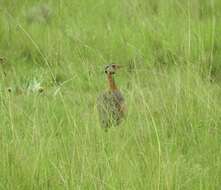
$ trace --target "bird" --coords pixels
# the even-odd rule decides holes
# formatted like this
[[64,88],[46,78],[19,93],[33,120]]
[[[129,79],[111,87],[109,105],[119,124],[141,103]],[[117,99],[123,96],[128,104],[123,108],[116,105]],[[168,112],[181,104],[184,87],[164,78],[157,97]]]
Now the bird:
[[119,69],[123,67],[117,64],[110,64],[105,67],[105,73],[107,77],[108,86],[108,90],[107,90],[99,95],[97,99],[97,107],[99,118],[100,123],[102,128],[105,128],[106,132],[111,126],[116,126],[120,124],[122,120],[125,116],[126,111],[126,107],[124,98],[121,92],[118,88],[114,79],[115,72]]

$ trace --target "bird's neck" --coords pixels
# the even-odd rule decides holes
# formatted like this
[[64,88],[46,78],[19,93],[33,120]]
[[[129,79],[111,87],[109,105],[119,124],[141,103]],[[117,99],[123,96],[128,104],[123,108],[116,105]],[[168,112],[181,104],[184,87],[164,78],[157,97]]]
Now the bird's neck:
[[112,91],[116,91],[117,89],[117,87],[114,79],[112,75],[113,74],[109,74],[107,75],[108,79],[109,90]]

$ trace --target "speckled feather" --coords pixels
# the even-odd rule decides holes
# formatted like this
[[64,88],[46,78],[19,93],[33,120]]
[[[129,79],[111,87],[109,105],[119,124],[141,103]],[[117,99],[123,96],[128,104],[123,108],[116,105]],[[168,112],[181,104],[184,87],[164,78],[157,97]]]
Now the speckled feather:
[[97,110],[98,108],[100,122],[102,127],[107,128],[113,125],[115,126],[119,124],[121,121],[124,115],[124,100],[123,96],[119,90],[115,91],[107,91],[100,95],[97,100]]

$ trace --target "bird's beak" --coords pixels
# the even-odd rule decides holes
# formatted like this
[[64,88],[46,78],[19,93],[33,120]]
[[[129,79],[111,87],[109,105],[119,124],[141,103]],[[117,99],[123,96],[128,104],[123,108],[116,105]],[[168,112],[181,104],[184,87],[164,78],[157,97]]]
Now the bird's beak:
[[117,69],[123,68],[125,66],[123,65],[117,65]]

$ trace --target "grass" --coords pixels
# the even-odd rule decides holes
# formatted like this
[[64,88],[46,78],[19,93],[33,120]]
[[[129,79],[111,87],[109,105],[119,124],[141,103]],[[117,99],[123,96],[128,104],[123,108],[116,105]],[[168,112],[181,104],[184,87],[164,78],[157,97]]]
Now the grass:
[[[217,0],[170,0],[166,1],[160,0],[120,0],[104,1],[100,0],[64,1],[42,1],[30,0],[12,1],[0,0],[0,55],[8,59],[5,64],[1,65],[0,100],[1,107],[0,118],[0,190],[45,189],[113,189],[212,190],[220,190],[221,180],[221,130],[221,107],[220,103],[221,93],[221,47],[220,43],[221,37],[221,2]],[[125,69],[116,74],[116,80],[125,97],[128,109],[127,117],[119,128],[112,128],[107,134],[99,125],[96,107],[96,98],[106,87],[106,80],[103,71],[104,65],[111,62],[125,64]],[[30,85],[39,83],[44,89],[43,93],[28,90]],[[8,92],[9,87],[12,91]]]

